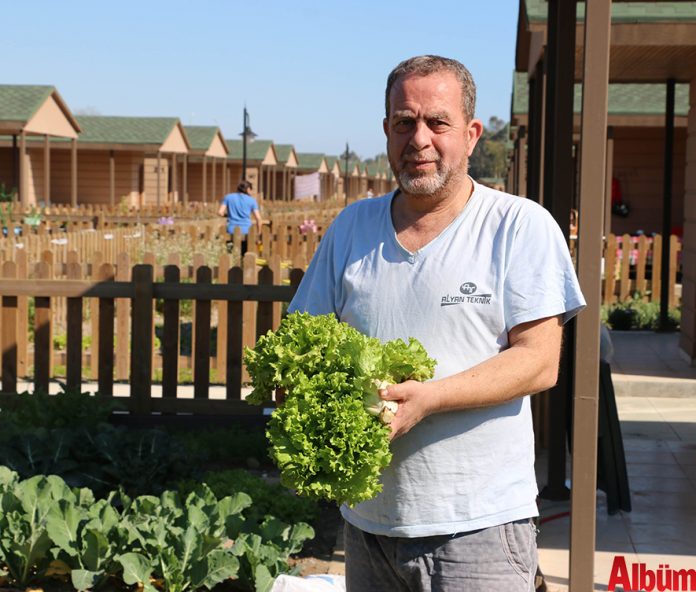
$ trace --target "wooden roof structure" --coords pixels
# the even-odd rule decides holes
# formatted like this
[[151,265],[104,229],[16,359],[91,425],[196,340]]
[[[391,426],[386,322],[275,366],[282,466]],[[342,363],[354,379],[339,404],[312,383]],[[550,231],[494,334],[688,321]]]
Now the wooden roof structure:
[[17,135],[23,132],[27,134],[45,135],[75,139],[81,130],[77,121],[70,111],[58,92],[53,86],[30,85],[0,85],[0,134]]
[[298,164],[297,154],[293,145],[289,144],[274,144],[278,164],[290,168],[296,168]]
[[324,173],[328,173],[329,171],[326,160],[325,155],[320,153],[297,153],[298,165],[298,172],[310,173],[315,172]]
[[[578,276],[589,306],[575,322],[574,339],[567,341],[562,364],[562,378],[552,398],[549,424],[556,427],[550,438],[548,495],[562,496],[565,489],[565,429],[559,429],[567,422],[566,398],[573,401],[573,450],[571,502],[570,587],[575,592],[588,592],[594,589],[594,559],[595,537],[600,304],[607,131],[609,104],[609,83],[662,83],[666,86],[663,226],[668,236],[671,207],[672,161],[676,83],[690,82],[684,213],[682,324],[681,348],[696,362],[696,3],[675,1],[644,2],[553,0],[520,0],[515,68],[529,75],[529,118],[527,136],[527,197],[541,199],[567,233],[571,198],[576,182],[573,158],[574,82],[583,84],[580,130],[579,171],[579,229],[577,246]],[[669,247],[662,249],[663,266],[668,265]],[[663,293],[661,304],[666,314],[667,295]]]
[[189,142],[190,146],[190,154],[193,156],[201,156],[223,158],[227,157],[229,150],[219,127],[215,126],[184,126],[184,131]]
[[[264,140],[256,139],[247,143],[247,161],[248,165],[278,165],[278,160],[272,140]],[[240,139],[226,139],[226,143],[229,149],[228,159],[241,162],[243,158],[243,141]]]

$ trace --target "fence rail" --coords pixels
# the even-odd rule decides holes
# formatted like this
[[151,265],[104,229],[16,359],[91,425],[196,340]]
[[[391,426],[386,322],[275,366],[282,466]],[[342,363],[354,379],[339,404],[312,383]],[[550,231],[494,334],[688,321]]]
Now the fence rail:
[[[55,321],[54,304],[61,299],[68,301],[65,311],[66,345],[64,356],[67,388],[80,389],[84,379],[97,380],[99,396],[106,400],[114,397],[114,382],[126,381],[130,384],[129,397],[115,397],[134,414],[165,413],[259,414],[260,410],[242,402],[242,384],[248,379],[242,365],[243,346],[253,346],[258,336],[279,326],[282,303],[290,300],[302,276],[306,261],[299,257],[294,268],[283,270],[279,256],[275,256],[263,267],[257,266],[255,254],[245,255],[243,266],[230,266],[229,259],[221,261],[213,284],[213,270],[205,265],[197,267],[193,284],[181,282],[180,269],[174,265],[164,266],[162,281],[157,282],[153,265],[135,265],[127,278],[108,263],[101,264],[91,280],[82,279],[80,265],[69,263],[67,280],[50,280],[50,266],[44,262],[37,264],[36,279],[18,279],[16,262],[6,262],[2,264],[0,335],[2,350],[1,368],[3,403],[11,403],[20,378],[31,379],[36,389],[48,391],[50,379],[56,378],[57,357],[52,337]],[[180,356],[182,324],[181,302],[193,300],[190,356]],[[193,400],[177,396],[182,360],[193,370]],[[215,371],[217,384],[224,385],[224,399],[211,399],[211,370]],[[161,397],[154,397],[152,389],[156,369],[161,371]],[[160,352],[154,350],[156,319],[160,330]],[[90,333],[89,352],[83,350],[83,332]],[[27,313],[28,298],[34,299],[33,320]]]

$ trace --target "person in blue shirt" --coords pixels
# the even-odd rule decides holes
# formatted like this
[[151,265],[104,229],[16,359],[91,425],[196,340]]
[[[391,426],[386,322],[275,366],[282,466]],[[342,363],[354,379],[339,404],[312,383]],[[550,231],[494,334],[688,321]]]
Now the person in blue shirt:
[[256,224],[259,235],[261,232],[262,220],[257,202],[249,193],[252,188],[252,184],[245,180],[240,182],[237,188],[237,192],[225,195],[220,204],[218,212],[220,216],[227,217],[227,231],[230,235],[230,239],[227,244],[230,244],[235,228],[239,227],[243,236],[242,248],[242,252],[246,252],[247,240],[247,235],[252,223],[252,215]]

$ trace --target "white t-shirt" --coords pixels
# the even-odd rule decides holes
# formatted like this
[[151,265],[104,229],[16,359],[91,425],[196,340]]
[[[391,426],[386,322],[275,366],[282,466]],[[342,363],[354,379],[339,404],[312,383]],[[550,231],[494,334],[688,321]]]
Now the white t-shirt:
[[[464,210],[437,237],[413,254],[398,243],[389,208],[394,194],[357,202],[344,209],[327,231],[289,308],[319,314],[333,313],[362,332],[383,340],[417,338],[436,362],[435,379],[457,374],[499,353],[508,346],[508,332],[520,323],[562,314],[567,321],[585,305],[563,235],[550,214],[537,203],[474,184],[474,191]],[[377,497],[352,507],[343,506],[341,510],[346,521],[368,532],[390,536],[419,537],[470,531],[537,515],[534,464],[534,443],[529,397],[522,397],[498,406],[436,414],[427,417],[406,434],[392,442],[393,459],[382,475],[383,491]]]

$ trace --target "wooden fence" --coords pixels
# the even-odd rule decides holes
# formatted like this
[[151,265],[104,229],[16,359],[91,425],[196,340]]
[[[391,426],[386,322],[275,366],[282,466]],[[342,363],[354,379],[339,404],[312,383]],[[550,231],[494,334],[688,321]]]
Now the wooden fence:
[[[605,242],[604,257],[603,302],[605,304],[624,301],[636,294],[644,301],[656,302],[660,300],[662,263],[662,239],[661,235],[634,237],[630,235],[617,236],[610,234]],[[681,241],[673,234],[670,238],[669,280],[669,307],[680,305],[681,293],[679,285],[681,252]]]
[[[263,267],[257,267],[255,254],[250,253],[244,256],[244,266],[233,266],[223,256],[216,270],[202,265],[195,268],[195,283],[181,282],[182,270],[174,264],[162,268],[163,281],[156,281],[156,266],[136,264],[127,275],[125,263],[117,269],[108,262],[98,266],[91,279],[83,279],[79,263],[68,263],[68,280],[52,280],[50,264],[38,262],[32,279],[18,278],[18,265],[12,261],[2,263],[0,334],[2,349],[1,367],[3,403],[11,403],[19,378],[30,378],[36,389],[46,390],[58,364],[52,336],[55,320],[54,302],[62,298],[67,300],[65,319],[66,330],[65,375],[67,388],[80,389],[84,379],[97,380],[99,397],[113,398],[115,381],[127,381],[130,385],[130,396],[116,398],[135,414],[161,413],[255,414],[261,411],[242,402],[242,384],[246,379],[242,364],[243,346],[253,346],[258,336],[279,325],[283,303],[290,300],[302,276],[306,261],[300,257],[290,269],[283,269],[277,254]],[[181,356],[181,303],[193,299],[193,319],[191,325],[191,356]],[[176,396],[180,385],[179,370],[182,365],[193,369],[193,400]],[[215,372],[217,383],[224,385],[225,399],[210,399],[211,369]],[[162,397],[152,397],[153,378],[161,368]],[[160,320],[160,352],[154,346],[156,318]],[[34,308],[33,318],[28,318],[26,302],[33,298]],[[89,349],[83,349],[85,331],[91,338]],[[211,343],[214,332],[216,352],[212,355]]]

